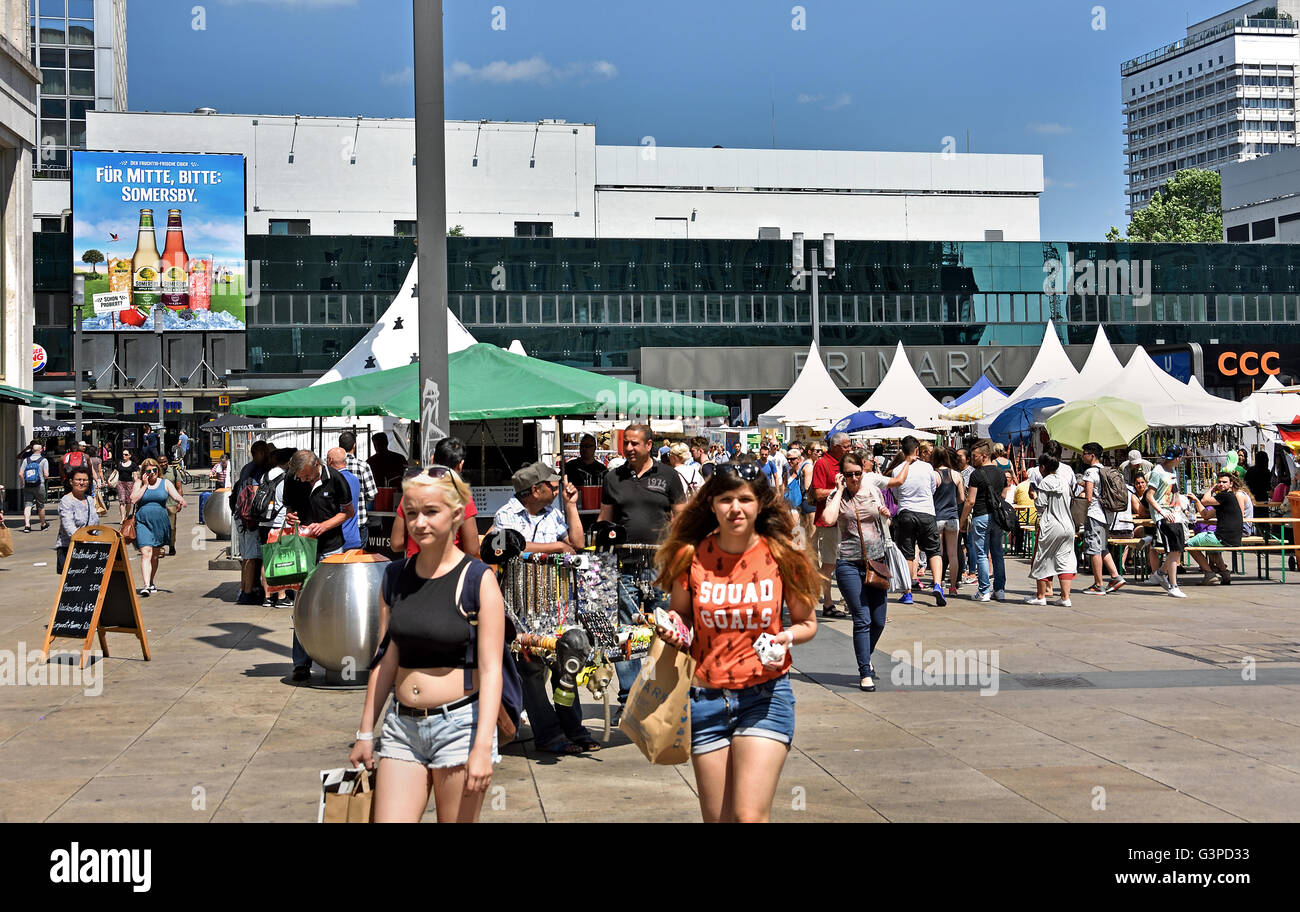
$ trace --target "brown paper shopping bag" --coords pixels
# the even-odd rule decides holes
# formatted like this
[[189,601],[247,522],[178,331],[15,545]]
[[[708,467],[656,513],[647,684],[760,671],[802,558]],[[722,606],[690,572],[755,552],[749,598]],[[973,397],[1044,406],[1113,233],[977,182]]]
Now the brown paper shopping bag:
[[0,525],[0,558],[11,556],[14,552],[12,535],[6,527]]
[[619,728],[641,751],[652,764],[674,765],[686,762],[690,756],[691,729],[690,724],[690,687],[696,664],[689,654],[656,639],[642,665],[641,672],[630,690]]
[[320,820],[324,823],[372,823],[373,807],[372,771],[362,770],[322,771],[322,805]]

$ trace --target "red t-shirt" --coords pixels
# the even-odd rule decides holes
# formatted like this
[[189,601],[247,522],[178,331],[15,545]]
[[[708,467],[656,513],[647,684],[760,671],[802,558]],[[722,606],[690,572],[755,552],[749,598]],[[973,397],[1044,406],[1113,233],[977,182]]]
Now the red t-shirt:
[[[419,547],[408,531],[406,537],[406,557],[412,557],[419,553]],[[465,511],[465,519],[477,516],[477,510],[474,500],[466,502]],[[459,527],[454,540],[454,545],[458,548],[462,547],[462,536]],[[399,499],[396,514],[405,524],[405,518],[402,505]]]
[[[813,489],[831,490],[835,489],[835,479],[840,470],[839,462],[826,453],[815,462],[812,477],[812,485]],[[823,513],[826,499],[818,498],[815,516],[815,526],[826,527],[831,525],[823,521]]]
[[764,667],[753,647],[758,636],[765,632],[775,636],[783,630],[781,616],[783,589],[779,569],[764,538],[743,555],[727,554],[718,547],[718,535],[714,533],[706,538],[697,549],[687,580],[683,581],[691,595],[693,638],[691,652],[698,665],[694,676],[703,686],[736,690],[756,685],[780,677],[791,666],[788,652],[782,668],[774,671]]

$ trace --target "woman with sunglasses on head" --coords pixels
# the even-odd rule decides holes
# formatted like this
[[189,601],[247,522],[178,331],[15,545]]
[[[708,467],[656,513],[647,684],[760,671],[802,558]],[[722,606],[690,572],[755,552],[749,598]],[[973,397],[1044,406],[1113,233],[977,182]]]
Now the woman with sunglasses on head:
[[[417,556],[396,561],[386,571],[379,602],[382,643],[370,674],[360,729],[349,760],[373,769],[377,753],[381,767],[374,799],[374,822],[420,822],[433,791],[438,822],[476,822],[498,756],[497,721],[501,702],[506,623],[503,598],[494,575],[486,565],[456,549],[453,540],[471,493],[453,470],[437,466],[403,481],[403,503],[408,533],[420,546]],[[374,749],[374,726],[390,690],[395,695],[384,722],[379,750]],[[470,649],[472,631],[466,609],[477,610],[475,649]]]
[[[788,674],[791,663],[790,647],[813,639],[817,625],[813,607],[821,592],[822,580],[806,553],[793,548],[793,518],[756,463],[720,465],[672,524],[657,554],[659,588],[671,591],[671,615],[693,631],[689,648],[697,664],[691,694],[691,753],[704,822],[768,822],[777,783],[794,735],[794,698]],[[660,638],[678,648],[688,648],[677,632],[656,628]],[[782,627],[782,602],[789,608],[792,627]]]
[[155,583],[161,549],[169,544],[171,533],[171,519],[166,507],[169,498],[177,501],[181,510],[188,504],[171,482],[160,477],[159,463],[150,457],[141,464],[142,476],[140,483],[135,486],[130,498],[136,521],[136,540],[141,552],[143,586],[137,593],[145,597],[158,591]]
[[891,516],[881,493],[884,488],[905,484],[911,463],[918,458],[916,452],[905,458],[899,475],[894,478],[865,470],[863,458],[851,453],[842,457],[835,489],[827,500],[823,516],[827,523],[839,525],[840,544],[835,567],[836,580],[853,620],[853,640],[860,678],[860,690],[867,692],[875,692],[875,675],[871,659],[887,620],[888,588],[880,588],[867,584],[871,570],[888,578],[888,538],[885,525]]

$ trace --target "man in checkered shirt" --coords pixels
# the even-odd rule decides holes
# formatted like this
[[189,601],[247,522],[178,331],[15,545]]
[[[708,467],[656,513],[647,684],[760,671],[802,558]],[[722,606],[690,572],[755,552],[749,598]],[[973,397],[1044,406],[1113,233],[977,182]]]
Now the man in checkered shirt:
[[367,463],[355,456],[356,436],[352,431],[345,431],[339,435],[339,445],[346,453],[346,469],[357,477],[360,483],[360,494],[357,505],[357,522],[364,543],[368,535],[368,522],[367,503],[372,503],[377,493],[377,488],[372,471]]

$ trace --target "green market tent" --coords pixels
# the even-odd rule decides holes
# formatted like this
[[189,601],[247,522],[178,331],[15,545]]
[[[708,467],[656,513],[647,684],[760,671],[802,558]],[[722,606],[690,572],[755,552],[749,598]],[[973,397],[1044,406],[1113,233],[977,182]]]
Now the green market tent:
[[[451,421],[470,421],[515,418],[583,417],[587,416],[648,418],[725,417],[730,413],[727,407],[684,395],[512,353],[488,344],[479,344],[449,356]],[[268,417],[386,416],[416,421],[420,418],[419,364],[414,364],[236,404],[231,411],[237,415]]]
[[79,407],[84,414],[113,415],[117,413],[115,409],[83,402],[79,403],[73,399],[45,394],[0,384],[0,402],[15,404],[41,410],[53,410],[57,412],[73,412]]

